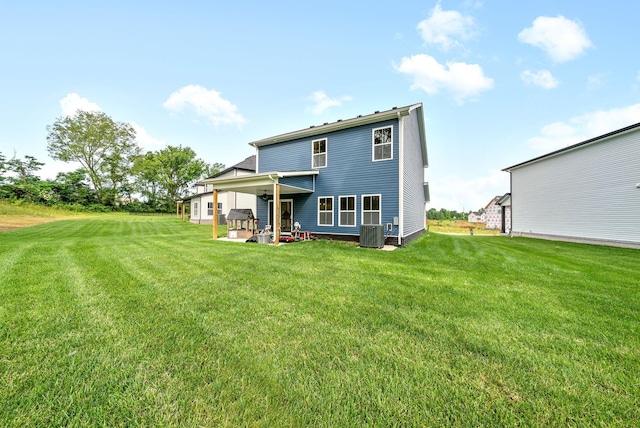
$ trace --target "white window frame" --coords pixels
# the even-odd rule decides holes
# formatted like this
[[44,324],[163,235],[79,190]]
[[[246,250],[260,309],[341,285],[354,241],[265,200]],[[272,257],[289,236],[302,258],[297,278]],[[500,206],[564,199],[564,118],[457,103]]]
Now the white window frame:
[[[386,126],[372,129],[372,161],[375,162],[391,160],[393,159],[393,142],[394,132],[393,125]],[[375,135],[376,131],[382,130],[385,129],[390,129],[391,131],[390,142],[377,145],[379,146],[390,145],[390,157],[384,158],[376,159],[375,152],[376,146],[375,139]]]
[[213,216],[213,202],[207,202],[207,216]]
[[[362,195],[361,200],[361,224],[382,224],[382,198],[381,194],[368,194],[366,195]],[[379,200],[379,210],[365,210],[365,198],[371,197],[375,197],[377,196]],[[379,222],[377,223],[366,223],[364,217],[366,213],[373,213],[378,212]]]
[[[357,202],[356,195],[342,195],[337,198],[339,199],[338,206],[338,222],[340,227],[355,227],[357,223],[356,212],[357,214]],[[354,207],[353,210],[342,210],[342,206],[341,201],[347,198],[352,198]],[[342,213],[353,213],[353,224],[342,224]]]
[[[323,168],[327,167],[328,161],[328,138],[317,139],[312,141],[311,145],[312,157],[312,169],[316,169]],[[324,140],[324,148],[325,148],[324,152],[315,153],[315,148],[314,146],[316,142],[320,142]],[[320,155],[324,155],[324,165],[315,165],[316,157],[322,156]]]
[[[318,199],[317,209],[318,208],[317,224],[320,228],[320,226],[330,227],[334,225],[334,210],[335,206],[334,201],[334,197],[332,196],[319,196]],[[323,199],[330,199],[331,201],[331,210],[321,210],[321,200]],[[327,213],[330,212],[331,214],[331,220],[330,224],[325,224],[321,223],[321,214],[323,213]]]
[[222,215],[223,210],[223,206],[222,202],[218,202],[217,205],[217,207],[218,215]]
[[200,216],[199,215],[198,202],[194,202],[193,212],[193,216],[196,217]]

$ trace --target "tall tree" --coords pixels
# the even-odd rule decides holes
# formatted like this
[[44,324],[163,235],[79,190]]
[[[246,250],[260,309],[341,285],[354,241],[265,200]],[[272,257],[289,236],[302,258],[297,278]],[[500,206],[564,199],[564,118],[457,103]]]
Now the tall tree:
[[115,187],[116,180],[110,175],[114,170],[114,162],[122,162],[126,164],[140,152],[135,140],[135,132],[132,126],[123,122],[116,122],[103,112],[94,112],[78,111],[75,115],[58,118],[52,125],[47,126],[48,153],[54,159],[69,162],[79,162],[86,171],[95,190],[99,203],[104,203],[115,198],[114,192],[119,192]]
[[4,182],[5,176],[6,170],[7,172],[6,165],[6,160],[5,156],[1,153],[0,154],[0,184]]
[[189,147],[178,147],[168,146],[161,150],[155,155],[157,163],[157,175],[158,181],[166,192],[166,204],[172,204],[175,200],[180,199],[185,196],[190,186],[205,173],[206,164],[202,159],[196,158],[195,152]]
[[21,161],[15,154],[14,157],[6,163],[6,169],[14,174],[13,180],[15,183],[26,184],[41,180],[34,174],[44,166],[44,163],[38,161],[35,157],[27,155]]
[[152,208],[156,209],[158,206],[158,202],[161,196],[162,188],[159,181],[159,162],[155,152],[148,152],[143,155],[138,156],[134,162],[133,173],[135,180],[135,188]]
[[225,169],[225,165],[221,163],[206,164],[205,170],[202,177],[200,178],[205,178],[210,177]]

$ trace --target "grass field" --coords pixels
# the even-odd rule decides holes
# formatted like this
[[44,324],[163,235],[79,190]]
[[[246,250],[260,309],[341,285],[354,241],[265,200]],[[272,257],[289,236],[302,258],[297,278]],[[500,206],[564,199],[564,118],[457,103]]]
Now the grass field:
[[62,209],[27,203],[12,203],[4,200],[0,200],[0,232],[31,226],[38,224],[69,218],[75,218],[88,217],[90,214],[74,212]]
[[466,220],[428,220],[427,223],[431,232],[442,233],[466,234],[470,235],[470,229],[472,229],[474,235],[491,235],[496,236],[500,235],[500,229],[486,229],[485,223],[471,223]]
[[363,249],[348,243],[317,241],[271,246],[211,241],[211,227],[184,223],[177,219],[123,216],[104,216],[85,219],[66,220],[0,233],[0,426],[303,426],[326,427],[369,426],[637,426],[640,414],[640,252],[635,250],[503,237],[451,236],[432,232],[393,252]]

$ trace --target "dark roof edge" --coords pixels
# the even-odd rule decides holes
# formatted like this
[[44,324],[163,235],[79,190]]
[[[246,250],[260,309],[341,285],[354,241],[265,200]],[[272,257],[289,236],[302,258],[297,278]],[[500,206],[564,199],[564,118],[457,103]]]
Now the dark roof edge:
[[561,153],[569,151],[580,147],[592,143],[608,138],[612,136],[626,132],[640,127],[640,122],[602,135],[565,147],[523,162],[514,165],[506,168],[502,169],[502,171],[509,172],[513,169],[541,160],[545,158],[551,157]]
[[267,145],[275,144],[299,138],[305,138],[335,131],[378,122],[409,114],[409,111],[414,108],[422,107],[422,103],[418,103],[402,107],[395,107],[389,110],[376,112],[368,115],[362,115],[352,118],[302,129],[282,134],[251,142],[248,144],[254,147],[259,147]]

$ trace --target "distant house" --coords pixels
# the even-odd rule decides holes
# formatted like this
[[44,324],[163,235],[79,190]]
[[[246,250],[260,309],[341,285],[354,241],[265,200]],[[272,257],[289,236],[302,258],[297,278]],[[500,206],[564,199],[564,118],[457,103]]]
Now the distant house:
[[378,226],[371,229],[380,230],[388,243],[403,244],[425,232],[426,203],[429,199],[428,185],[424,180],[424,172],[428,164],[423,107],[421,103],[306,128],[249,143],[256,149],[256,174],[239,177],[214,177],[204,180],[215,192],[232,192],[247,194],[257,201],[257,215],[261,225],[270,225],[275,234],[292,234],[297,222],[302,230],[310,232],[319,237],[338,239],[359,239],[362,226]]
[[[196,183],[195,188],[195,194],[188,198],[182,200],[190,203],[190,221],[196,223],[207,224],[211,224],[214,215],[213,208],[213,186],[204,180]],[[233,209],[250,209],[254,214],[256,211],[256,197],[249,195],[230,191],[228,192],[219,192],[216,210],[217,209],[218,224],[225,224],[227,214]],[[256,157],[253,155],[238,163],[208,178],[208,179],[221,178],[243,177],[255,174],[256,168]]]
[[508,193],[502,196],[496,196],[485,206],[486,222],[486,229],[500,229],[503,233],[511,229],[510,221],[511,217],[510,208],[510,195]]
[[483,223],[486,221],[486,217],[485,213],[481,212],[470,212],[468,216],[467,221],[470,223]]
[[640,123],[632,125],[503,169],[511,174],[511,234],[565,240],[573,240],[614,245],[640,247]]

